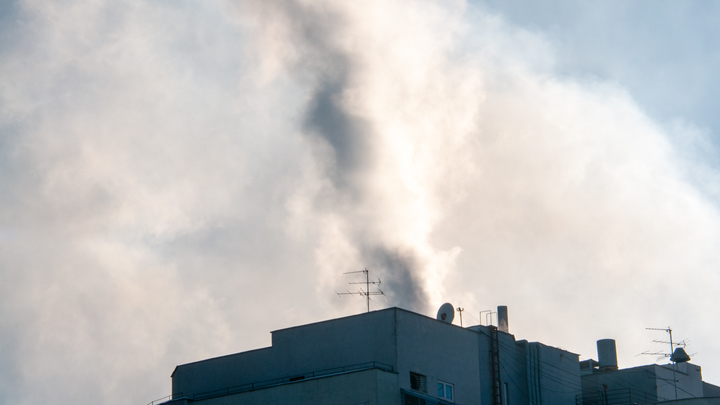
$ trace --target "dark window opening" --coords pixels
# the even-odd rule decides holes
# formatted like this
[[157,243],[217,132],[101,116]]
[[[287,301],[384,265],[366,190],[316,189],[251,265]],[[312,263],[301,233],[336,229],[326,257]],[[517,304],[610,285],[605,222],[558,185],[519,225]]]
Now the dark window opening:
[[410,372],[410,384],[412,389],[422,392],[427,393],[427,380],[426,376],[416,373]]

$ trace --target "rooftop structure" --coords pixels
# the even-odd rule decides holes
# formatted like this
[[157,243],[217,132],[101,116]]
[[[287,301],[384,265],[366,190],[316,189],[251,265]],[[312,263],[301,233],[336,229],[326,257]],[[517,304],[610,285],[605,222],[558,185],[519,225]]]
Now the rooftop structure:
[[689,356],[685,355],[682,362],[660,365],[654,364],[622,369],[618,369],[615,341],[611,339],[604,339],[597,342],[599,362],[591,359],[580,362],[582,377],[582,397],[580,402],[584,405],[635,404],[651,404],[670,401],[667,405],[674,404],[720,404],[720,387],[704,382],[700,366],[689,363]]
[[173,403],[201,402],[208,405],[309,403],[316,404],[489,404],[500,403],[573,405],[581,385],[578,355],[564,350],[525,340],[516,341],[514,336],[493,326],[475,326],[464,328],[398,308],[392,308],[354,316],[290,328],[272,332],[272,347],[180,365],[172,373]]
[[679,394],[675,402],[672,365],[652,365],[623,369],[618,368],[614,339],[598,340],[599,361],[587,360],[580,362],[577,354],[536,342],[517,340],[509,331],[507,307],[498,307],[498,327],[487,325],[463,327],[452,324],[449,316],[436,319],[398,308],[392,308],[274,331],[270,347],[179,365],[172,374],[172,394],[167,405],[185,405],[196,402],[202,405],[267,404],[429,405],[433,404],[490,405],[613,405],[653,404],[669,400],[668,405],[719,405],[720,388],[702,381],[700,367],[686,362],[677,364],[675,372]]

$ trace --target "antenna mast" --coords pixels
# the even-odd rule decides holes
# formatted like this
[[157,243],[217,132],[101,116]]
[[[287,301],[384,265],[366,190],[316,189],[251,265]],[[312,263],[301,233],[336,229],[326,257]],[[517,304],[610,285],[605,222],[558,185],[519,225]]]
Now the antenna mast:
[[[369,271],[366,267],[364,270],[348,272],[342,274],[350,274],[361,273],[365,274],[366,278],[366,282],[350,282],[349,284],[366,284],[366,290],[364,291],[360,288],[358,292],[349,292],[340,293],[336,292],[338,296],[347,295],[358,295],[366,297],[367,303],[367,312],[370,312],[370,295],[380,295],[384,296],[384,292],[380,289],[381,281],[379,278],[375,281],[369,282]],[[371,284],[376,286],[377,292],[371,292],[369,287]]]
[[669,333],[669,342],[665,342],[654,340],[654,342],[659,343],[669,343],[671,348],[670,354],[658,353],[648,353],[646,352],[642,354],[663,354],[663,357],[670,357],[673,364],[673,380],[675,392],[675,399],[677,399],[677,388],[676,367],[676,363],[672,356],[676,345],[679,346],[684,343],[673,343],[672,330],[670,326],[666,328],[645,328],[648,330],[663,331]]

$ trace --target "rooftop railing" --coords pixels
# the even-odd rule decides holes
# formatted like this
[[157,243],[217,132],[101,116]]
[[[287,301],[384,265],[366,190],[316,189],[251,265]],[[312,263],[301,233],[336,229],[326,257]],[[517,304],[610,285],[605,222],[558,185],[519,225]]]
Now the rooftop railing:
[[156,405],[170,401],[174,399],[178,399],[183,397],[183,393],[174,393],[158,399],[154,400],[147,404],[148,405]]

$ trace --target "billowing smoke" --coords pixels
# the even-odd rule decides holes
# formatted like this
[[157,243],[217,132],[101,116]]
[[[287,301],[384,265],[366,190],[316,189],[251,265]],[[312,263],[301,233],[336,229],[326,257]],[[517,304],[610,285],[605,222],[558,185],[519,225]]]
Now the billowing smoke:
[[263,2],[247,4],[240,10],[260,16],[260,54],[274,60],[265,64],[275,67],[284,66],[285,72],[307,87],[301,130],[312,156],[316,188],[299,191],[298,199],[311,199],[302,205],[314,207],[309,214],[315,216],[325,243],[318,248],[316,255],[327,279],[336,283],[338,274],[367,267],[385,281],[389,301],[422,312],[439,303],[442,290],[441,276],[453,267],[459,248],[435,249],[429,240],[434,225],[463,192],[463,183],[474,167],[466,147],[474,141],[471,137],[476,131],[477,108],[482,97],[479,72],[473,71],[454,52],[456,37],[460,34],[455,20],[462,7],[418,2],[410,7],[414,12],[406,13],[408,5],[401,2],[375,3],[362,6],[329,2],[288,2],[267,4]]
[[134,0],[118,3],[30,0],[4,5],[0,42],[0,346],[0,403],[144,403],[169,393],[169,375],[176,364],[268,345],[267,331],[363,311],[365,303],[333,295],[354,279],[342,273],[370,268],[372,278],[380,277],[388,299],[373,296],[372,309],[394,305],[431,315],[444,300],[466,308],[466,320],[497,305],[509,305],[511,332],[592,357],[596,338],[616,337],[621,366],[653,360],[632,358],[658,336],[646,335],[644,327],[669,325],[694,339],[697,363],[717,364],[713,309],[720,303],[715,295],[720,227],[715,188],[717,173],[696,160],[695,142],[680,151],[677,140],[700,133],[687,122],[668,129],[652,121],[621,87],[596,80],[560,77],[553,69],[553,46],[539,35],[509,25],[462,2],[418,0],[343,2],[324,0],[156,3]]

